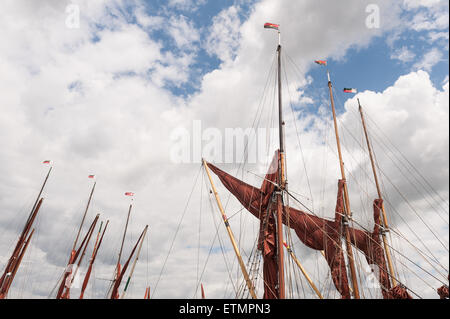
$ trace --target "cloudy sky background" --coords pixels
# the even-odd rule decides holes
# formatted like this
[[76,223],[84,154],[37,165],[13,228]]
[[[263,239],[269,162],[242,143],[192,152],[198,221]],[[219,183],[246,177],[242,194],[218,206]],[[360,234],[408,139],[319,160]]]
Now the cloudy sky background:
[[[86,297],[105,297],[107,282],[113,272],[130,199],[123,195],[126,190],[136,194],[125,252],[125,256],[147,223],[150,230],[127,297],[142,298],[148,284],[157,298],[191,298],[196,296],[197,280],[207,260],[203,281],[208,298],[235,297],[227,269],[232,268],[234,285],[240,280],[233,254],[217,211],[211,209],[200,163],[194,162],[203,154],[193,146],[194,122],[224,134],[226,129],[250,128],[260,113],[256,126],[267,132],[273,125],[273,91],[264,89],[275,54],[277,33],[262,28],[264,22],[281,23],[288,89],[284,90],[289,186],[320,216],[332,218],[339,174],[324,68],[314,65],[314,59],[327,59],[334,84],[352,205],[356,221],[366,228],[372,229],[371,204],[377,193],[374,187],[358,115],[356,97],[362,100],[377,157],[391,225],[411,243],[391,233],[400,279],[423,298],[436,298],[435,289],[442,285],[448,272],[448,110],[448,3],[443,0],[366,1],[282,1],[266,0],[206,1],[180,0],[160,1],[47,1],[42,2],[6,1],[0,14],[1,41],[0,46],[0,164],[0,265],[5,265],[48,168],[41,161],[51,159],[53,166],[33,241],[9,295],[13,298],[48,298],[65,265],[93,182],[86,175],[96,174],[97,185],[87,223],[100,211],[102,220],[111,220]],[[246,257],[250,252],[257,235],[258,224],[218,185],[229,216],[235,214],[230,222]],[[277,147],[277,136],[260,141],[266,156],[258,165],[238,166],[239,152],[231,165],[218,153],[205,152],[202,156],[257,186],[262,181],[252,173],[264,175],[268,159]],[[326,296],[337,297],[321,254],[305,248],[298,240],[294,240],[296,253]],[[180,142],[179,131],[188,131],[190,158],[187,164],[174,161],[173,154]],[[367,27],[368,6],[375,4],[380,11],[380,28]],[[436,257],[443,269],[422,259],[412,245]],[[342,94],[342,87],[355,87],[361,92],[355,97]],[[365,263],[361,258],[361,284],[366,283]],[[71,14],[79,10],[79,27],[74,27]],[[299,296],[313,297],[307,285]],[[366,297],[378,297],[377,292],[366,289]],[[401,256],[407,256],[432,276]],[[215,239],[216,227],[224,249]],[[433,190],[420,177],[425,176]]]

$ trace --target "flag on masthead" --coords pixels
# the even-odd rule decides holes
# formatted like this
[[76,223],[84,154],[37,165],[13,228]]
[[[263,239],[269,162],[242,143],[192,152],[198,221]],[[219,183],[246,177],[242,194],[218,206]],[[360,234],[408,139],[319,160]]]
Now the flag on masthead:
[[274,29],[279,30],[279,25],[277,24],[269,23],[265,23],[264,26],[264,28]]

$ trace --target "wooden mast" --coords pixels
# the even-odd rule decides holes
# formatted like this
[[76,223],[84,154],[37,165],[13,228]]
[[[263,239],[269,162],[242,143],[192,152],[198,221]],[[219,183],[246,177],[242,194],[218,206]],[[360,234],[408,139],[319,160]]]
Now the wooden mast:
[[[111,293],[117,279],[120,275],[121,271],[121,265],[120,263],[121,257],[123,250],[124,243],[127,231],[128,225],[132,207],[132,203],[131,205],[130,203],[128,213],[123,235],[122,239],[121,246],[119,253],[115,271],[114,278],[111,285],[109,290],[110,290]],[[110,297],[112,298],[113,296],[111,295]]]
[[333,94],[332,91],[332,84],[329,73],[327,70],[328,80],[328,84],[330,97],[333,116],[335,132],[338,153],[340,165],[341,175],[342,179],[344,183],[343,188],[344,192],[345,214],[343,217],[343,226],[344,228],[346,245],[350,268],[351,277],[352,281],[354,298],[358,299],[360,298],[359,289],[358,287],[356,270],[351,242],[350,231],[349,232],[348,221],[351,217],[351,212],[347,184],[345,174],[344,163],[342,158],[342,154],[339,135],[338,127]]
[[150,287],[146,287],[144,298],[145,299],[150,299]]
[[114,283],[111,294],[110,299],[118,299],[119,296],[118,291],[120,285],[124,275],[126,271],[130,261],[138,245],[141,241],[141,238],[143,241],[143,237],[147,231],[148,227],[148,225],[146,225],[146,226],[132,250],[129,257],[125,263],[123,268],[122,268],[120,273],[117,279]]
[[90,276],[95,259],[101,244],[108,225],[109,224],[109,220],[107,220],[105,227],[102,234],[100,238],[100,240],[98,240],[98,236],[100,234],[102,226],[102,222],[100,226],[99,232],[97,236],[96,242],[94,246],[92,255],[90,260],[88,269],[85,276],[82,286],[80,295],[79,299],[83,299],[85,290],[87,286]]
[[13,252],[5,268],[4,272],[0,278],[0,299],[6,298],[9,288],[11,285],[14,278],[15,273],[20,265],[20,261],[24,254],[26,249],[26,247],[31,239],[31,234],[29,237],[30,230],[35,219],[37,215],[43,201],[43,198],[41,198],[28,218],[28,219],[21,234]]
[[[394,268],[390,251],[387,241],[386,233],[389,229],[387,218],[383,201],[382,201],[381,208],[383,219],[382,218],[383,226],[383,231],[381,232],[383,241],[384,249],[386,256],[388,264],[389,269],[391,276],[389,276],[393,287],[397,286],[397,282],[395,278],[396,274]],[[381,188],[380,187],[377,174],[372,148],[370,143],[363,112],[359,99],[358,98],[359,111],[361,116],[362,124],[364,129],[365,137],[368,149],[373,173],[376,187],[378,196],[378,198],[382,200]]]
[[202,283],[201,285],[201,295],[202,299],[206,299],[205,294],[204,288]]
[[127,291],[127,289],[131,280],[132,276],[134,272],[135,267],[140,255],[141,250],[146,234],[148,227],[147,225],[144,231],[144,234],[141,241],[139,245],[138,251],[137,251],[135,260],[134,261],[128,277],[127,280],[127,281],[121,296],[121,299],[123,299]]
[[12,283],[17,272],[24,256],[27,249],[30,243],[35,230],[33,227],[30,234],[24,243],[24,246],[18,257],[17,262],[10,276],[10,279],[7,284],[6,288],[6,292],[5,296],[6,296]]
[[316,286],[311,279],[303,266],[297,258],[292,250],[289,245],[288,246],[286,242],[284,242],[284,246],[285,246],[288,252],[292,258],[299,268],[311,287],[315,292],[320,299],[324,299],[322,295]]
[[238,248],[232,231],[223,207],[221,202],[216,188],[214,184],[210,173],[209,168],[205,160],[203,158],[203,163],[211,185],[216,201],[221,214],[224,221],[225,226],[231,242],[237,258],[247,286],[251,295],[253,299],[257,299],[256,293],[255,293],[253,284],[251,281],[240,253]]
[[[0,278],[0,299],[5,298],[6,296],[12,281],[11,275],[12,271],[16,266],[20,252],[24,249],[24,245],[27,241],[26,238],[29,232],[36,217],[43,200],[44,199],[40,197],[45,187],[49,177],[52,170],[52,166],[50,166],[40,190],[31,210],[28,217],[21,234],[18,240],[11,256],[5,268],[4,272]],[[49,163],[49,161],[44,161],[44,163]],[[9,284],[5,283],[9,280]]]
[[287,186],[285,171],[285,142],[283,113],[282,110],[282,93],[281,70],[281,34],[278,28],[279,43],[277,48],[278,68],[278,100],[279,122],[280,161],[279,169],[280,185],[280,189],[276,191],[277,203],[277,214],[276,218],[277,224],[277,230],[276,234],[277,240],[278,268],[278,282],[279,288],[278,290],[279,294],[278,299],[285,299],[285,286],[284,271],[283,228],[282,218],[283,210],[283,193]]
[[72,250],[73,251],[75,250],[79,237],[80,234],[84,223],[87,212],[89,208],[92,197],[95,189],[96,183],[95,181],[91,190],[89,198],[85,209],[81,223],[76,237],[73,245]]
[[[93,233],[94,229],[99,217],[98,213],[89,228],[89,229],[77,250],[73,250],[68,264],[66,268],[55,299],[69,299],[70,287],[72,281],[72,277],[70,277],[72,273],[74,264],[76,262],[81,251],[85,245],[87,246]],[[69,283],[67,281],[70,279]]]
[[52,170],[52,166],[50,166],[50,167],[42,185],[38,195],[36,199],[32,209],[30,213],[30,217],[31,215],[35,209],[37,205],[39,200],[41,197],[41,195],[46,184]]

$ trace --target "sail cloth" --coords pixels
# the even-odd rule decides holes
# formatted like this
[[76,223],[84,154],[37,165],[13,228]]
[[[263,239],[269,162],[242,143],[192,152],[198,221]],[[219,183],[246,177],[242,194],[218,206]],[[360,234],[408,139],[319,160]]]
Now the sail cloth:
[[[437,292],[440,297],[440,299],[449,299],[449,289],[448,285],[444,285],[437,289]],[[449,274],[448,279],[450,279],[450,275]]]
[[[254,187],[228,174],[212,164],[208,163],[208,167],[218,176],[222,183],[250,213],[261,220],[260,227],[260,239],[257,247],[262,250],[264,260],[265,298],[272,298],[277,295],[276,286],[277,277],[276,268],[276,239],[274,235],[275,221],[272,212],[274,208],[271,200],[278,181],[278,174],[279,152],[277,151],[267,174],[260,188]],[[343,187],[345,182],[341,179],[338,184],[338,193],[334,220],[329,220],[312,215],[288,206],[283,206],[283,223],[294,230],[298,237],[306,246],[315,250],[323,250],[330,269],[333,281],[342,298],[350,298],[349,288],[344,256],[341,243],[342,233],[342,217],[344,213]],[[410,298],[405,288],[400,286],[390,287],[384,254],[379,236],[380,232],[380,217],[379,209],[381,200],[376,200],[374,204],[374,212],[375,224],[373,233],[349,227],[352,244],[364,254],[369,264],[374,264],[378,266],[380,272],[379,276],[384,298]]]

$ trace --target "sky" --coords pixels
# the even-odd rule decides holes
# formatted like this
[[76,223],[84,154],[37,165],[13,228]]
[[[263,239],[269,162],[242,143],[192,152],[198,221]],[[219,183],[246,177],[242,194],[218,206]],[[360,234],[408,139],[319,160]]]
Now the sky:
[[[10,0],[0,12],[0,143],[2,150],[0,157],[0,267],[4,267],[49,167],[41,161],[51,160],[52,172],[43,194],[44,202],[36,224],[36,233],[8,297],[13,298],[48,298],[65,267],[93,182],[87,175],[95,173],[97,183],[84,231],[97,213],[110,222],[87,293],[87,298],[104,298],[116,261],[129,204],[134,203],[125,248],[126,256],[146,224],[150,226],[127,298],[142,298],[148,285],[154,298],[199,298],[198,283],[203,282],[208,298],[234,298],[233,287],[242,282],[231,247],[201,167],[202,157],[257,187],[277,146],[274,60],[278,41],[277,32],[262,28],[265,21],[280,24],[282,49],[283,107],[286,124],[287,165],[290,188],[320,217],[333,217],[339,171],[328,92],[326,70],[331,73],[354,219],[361,226],[372,229],[371,204],[376,195],[358,112],[358,98],[368,119],[368,127],[375,151],[392,232],[390,236],[400,279],[420,298],[439,298],[434,291],[445,283],[448,272],[449,114],[448,92],[449,8],[446,0],[344,0],[336,2],[321,0],[214,0],[179,0],[159,1],[127,0],[71,1],[49,0],[37,2]],[[258,222],[245,213],[216,178],[217,186],[244,257],[248,258],[257,237]],[[321,255],[294,239],[295,251],[327,297],[338,298]],[[371,275],[359,255],[360,282],[363,286]],[[304,282],[303,291],[294,297],[315,297]],[[258,133],[239,144],[237,140],[253,129]],[[366,289],[365,298],[380,297],[376,290]],[[357,95],[342,93],[345,86],[359,90]],[[317,59],[328,60],[327,68],[313,63]],[[129,191],[136,193],[132,200],[123,193]],[[255,159],[244,165],[241,158]]]

